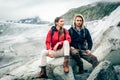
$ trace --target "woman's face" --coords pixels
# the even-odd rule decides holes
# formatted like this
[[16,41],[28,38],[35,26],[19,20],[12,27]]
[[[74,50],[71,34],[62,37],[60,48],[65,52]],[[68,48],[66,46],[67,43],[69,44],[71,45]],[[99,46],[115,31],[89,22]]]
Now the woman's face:
[[56,22],[56,26],[61,27],[65,26],[64,25],[64,20],[63,19],[59,19],[59,20],[60,21]]

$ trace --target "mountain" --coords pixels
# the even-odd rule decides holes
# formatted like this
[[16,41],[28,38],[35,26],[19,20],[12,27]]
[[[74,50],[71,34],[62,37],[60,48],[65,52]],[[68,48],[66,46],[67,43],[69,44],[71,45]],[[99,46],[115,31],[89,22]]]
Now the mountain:
[[71,9],[66,13],[63,15],[62,16],[64,19],[66,24],[72,24],[72,21],[75,14],[82,14],[84,17],[86,21],[91,21],[101,19],[106,16],[109,16],[111,12],[117,8],[119,5],[120,7],[120,2],[98,2],[96,3],[91,4],[84,6],[80,7]]
[[43,24],[50,23],[48,21],[44,21],[39,18],[39,16],[35,16],[37,17],[26,18],[15,21],[13,20],[7,20],[7,22],[22,23],[31,24]]

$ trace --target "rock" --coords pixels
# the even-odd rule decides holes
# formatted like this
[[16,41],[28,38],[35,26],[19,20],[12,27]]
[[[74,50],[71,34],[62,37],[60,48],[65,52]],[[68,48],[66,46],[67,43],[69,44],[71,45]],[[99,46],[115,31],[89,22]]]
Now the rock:
[[114,65],[114,68],[117,74],[118,80],[120,80],[120,65],[116,65],[115,67]]
[[[47,69],[47,75],[50,79],[56,79],[56,75],[57,75],[57,77],[59,76],[62,76],[60,77],[60,80],[64,80],[64,79],[69,80],[69,79],[66,79],[66,76],[65,75],[63,75],[64,73],[61,72],[63,71],[63,62],[64,62],[64,57],[60,57],[60,58],[55,58],[49,61],[48,61],[46,69]],[[70,65],[70,74],[69,75],[67,75],[67,77],[69,78],[69,75],[71,75],[71,77],[74,77],[74,76],[72,76],[73,74],[76,74],[78,72],[78,68],[76,63],[75,60],[70,58],[69,66]],[[91,71],[92,70],[92,65],[89,63],[87,61],[83,60],[83,65],[85,70],[90,70]],[[85,78],[87,78],[89,76],[85,74]],[[61,78],[61,77],[64,77],[64,78]],[[58,77],[57,80],[59,80]],[[60,73],[58,72],[61,71]],[[56,71],[57,69],[58,71]],[[71,72],[72,71],[72,72]],[[57,73],[56,73],[57,72]],[[61,73],[61,74],[60,73]],[[90,73],[89,73],[90,74]],[[81,76],[80,76],[81,77]],[[86,77],[87,76],[87,77]]]
[[104,61],[100,63],[93,71],[90,75],[87,80],[118,80],[117,77],[117,75],[113,67],[109,61]]
[[47,76],[52,79],[56,79],[55,78],[53,71],[55,68],[56,67],[52,64],[48,64],[46,68],[47,72]]
[[62,57],[60,58],[55,58],[51,60],[48,58],[49,60],[46,67],[47,75],[49,78],[54,79],[55,77],[53,72],[56,66],[57,67],[59,65],[63,65],[64,58]]
[[63,66],[58,66],[54,69],[54,73],[56,80],[75,80],[74,77],[74,75],[71,67],[69,65],[69,73],[64,73]]
[[[46,69],[47,71],[47,76],[51,79],[64,80],[71,80],[69,79],[75,80],[74,77],[72,67],[73,65],[74,67],[74,61],[70,60],[69,64],[70,68],[70,72],[66,75],[63,71],[63,67],[64,57],[59,57],[61,58],[56,58],[48,62],[47,65]],[[72,66],[70,65],[71,63],[72,65]]]
[[[64,57],[59,57],[61,58],[55,58],[49,61],[48,61],[46,69],[47,69],[47,76],[51,79],[56,79],[57,77],[57,80],[72,80],[70,79],[74,80],[74,76],[72,75],[74,75],[78,72],[78,68],[76,63],[74,59],[70,59],[69,66],[70,64],[70,73],[68,75],[64,75],[63,68]],[[92,69],[92,65],[86,61],[84,59],[83,61],[84,69],[89,70],[91,71]],[[84,80],[85,79],[87,78],[90,73],[85,73],[87,74],[80,75],[78,76],[77,74],[76,78],[80,78]]]
[[109,54],[106,56],[105,55],[105,60],[107,60],[111,62],[111,64],[118,65],[116,64],[120,64],[120,50],[111,50]]
[[82,73],[84,74],[79,74],[75,75],[75,80],[86,80],[89,76],[90,73]]

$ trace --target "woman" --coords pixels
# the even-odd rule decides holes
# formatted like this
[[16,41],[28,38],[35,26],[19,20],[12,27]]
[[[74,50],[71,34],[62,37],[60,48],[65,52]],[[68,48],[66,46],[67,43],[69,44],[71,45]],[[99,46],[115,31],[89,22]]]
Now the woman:
[[62,18],[60,17],[56,17],[55,22],[54,20],[55,26],[52,27],[49,31],[46,38],[46,50],[42,51],[41,56],[41,70],[39,74],[38,73],[37,78],[44,78],[48,77],[46,75],[46,66],[47,60],[46,60],[47,58],[46,57],[48,56],[52,58],[62,57],[63,56],[65,57],[63,66],[64,68],[64,72],[67,73],[69,72],[69,68],[68,64],[69,60],[70,47],[69,44],[71,41],[71,40],[68,30],[66,30],[63,28],[64,24],[64,22]]

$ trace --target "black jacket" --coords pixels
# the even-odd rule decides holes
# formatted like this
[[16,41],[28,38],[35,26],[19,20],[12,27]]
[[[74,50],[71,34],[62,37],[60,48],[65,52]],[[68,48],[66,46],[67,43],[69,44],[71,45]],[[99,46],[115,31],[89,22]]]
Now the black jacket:
[[[76,30],[72,27],[69,29],[69,31],[71,38],[71,42],[70,46],[72,46],[76,48],[76,49],[87,50],[91,50],[93,43],[91,37],[91,36],[88,29],[86,28],[81,29],[80,34],[78,34]],[[86,43],[87,43],[87,44],[86,45]]]

